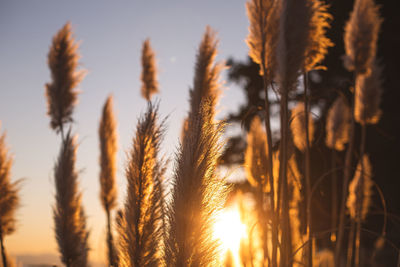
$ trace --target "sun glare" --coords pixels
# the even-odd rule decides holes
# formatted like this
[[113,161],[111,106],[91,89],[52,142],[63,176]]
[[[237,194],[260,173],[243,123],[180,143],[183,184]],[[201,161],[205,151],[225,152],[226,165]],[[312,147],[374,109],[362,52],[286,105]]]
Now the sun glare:
[[219,239],[221,243],[222,252],[221,256],[224,257],[227,251],[230,250],[236,263],[240,262],[239,261],[239,255],[240,241],[246,237],[246,225],[242,223],[239,211],[236,205],[224,209],[219,213],[217,217],[213,227],[214,233],[215,238]]

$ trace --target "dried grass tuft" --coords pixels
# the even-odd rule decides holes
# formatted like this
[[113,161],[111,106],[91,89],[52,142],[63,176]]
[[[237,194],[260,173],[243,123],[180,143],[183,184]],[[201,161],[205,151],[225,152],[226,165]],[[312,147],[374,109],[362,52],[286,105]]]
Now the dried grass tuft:
[[366,124],[374,124],[378,123],[382,113],[380,106],[382,93],[383,91],[381,73],[382,75],[382,67],[376,63],[372,68],[369,74],[361,75],[357,75],[356,82],[354,109],[354,116],[356,121],[363,125]]
[[116,184],[116,170],[117,168],[116,155],[118,147],[117,142],[116,119],[113,110],[113,97],[109,96],[104,104],[99,128],[100,150],[100,182],[101,188],[100,199],[105,210],[112,210],[116,205],[117,191]]
[[245,164],[246,176],[251,185],[255,187],[262,188],[264,192],[267,192],[268,176],[270,166],[269,165],[266,133],[263,129],[262,124],[258,116],[256,116],[253,120],[251,124],[250,129],[247,136],[247,146],[245,154]]
[[349,186],[349,195],[347,201],[347,208],[349,209],[351,218],[355,220],[359,220],[363,221],[366,217],[371,203],[372,193],[372,187],[373,183],[372,178],[372,170],[370,162],[368,156],[364,155],[363,159],[358,164],[354,177]]
[[328,147],[339,151],[343,151],[345,147],[349,140],[349,136],[351,113],[350,109],[343,96],[339,96],[330,108],[327,115],[326,126],[326,137],[325,142]]
[[[305,108],[304,103],[298,103],[295,108],[292,109],[291,114],[291,121],[290,126],[292,133],[293,137],[293,141],[295,145],[300,151],[304,152],[306,148],[306,138],[305,123],[306,125]],[[309,114],[308,125],[309,140],[310,146],[313,142],[314,130],[314,125],[313,120],[311,114]]]
[[307,3],[311,9],[311,18],[309,22],[308,38],[308,42],[305,60],[305,70],[308,71],[318,68],[324,68],[319,65],[323,60],[328,52],[329,47],[334,46],[330,39],[326,37],[326,31],[330,26],[330,22],[334,17],[328,13],[328,6],[319,0],[312,0]]
[[353,10],[345,27],[344,41],[346,53],[344,64],[347,69],[351,71],[354,71],[358,74],[367,74],[369,73],[376,55],[377,42],[380,26],[383,20],[379,14],[379,6],[376,5],[373,0],[355,0]]
[[73,109],[77,102],[77,96],[78,92],[76,88],[85,75],[85,71],[81,70],[77,71],[79,57],[78,50],[79,45],[74,39],[70,23],[66,23],[62,29],[53,37],[52,44],[48,56],[48,63],[51,73],[52,82],[45,84],[46,90],[47,104],[48,110],[47,112],[51,119],[50,127],[56,131],[62,131],[63,124],[73,121],[72,116]]
[[142,95],[147,101],[151,100],[152,95],[159,92],[157,78],[157,69],[155,59],[155,55],[150,43],[149,38],[143,42],[142,53],[142,72],[141,76],[142,84],[141,91]]
[[252,59],[252,60],[260,65],[260,75],[264,75],[264,70],[262,65],[264,57],[265,70],[268,78],[272,80],[276,66],[276,56],[275,52],[277,43],[278,29],[279,24],[278,15],[277,1],[271,0],[250,0],[246,3],[247,15],[250,21],[249,32],[246,42],[249,48],[249,55]]
[[64,264],[70,267],[81,267],[88,266],[88,238],[89,234],[86,228],[86,216],[81,201],[81,193],[78,192],[78,175],[75,169],[76,147],[76,138],[72,138],[69,131],[63,142],[57,162],[54,169],[55,174],[56,196],[56,203],[53,209],[53,215],[55,223],[55,228],[56,238],[61,255],[61,259]]
[[119,236],[119,266],[133,266],[137,267],[146,266],[160,266],[160,240],[163,232],[163,193],[162,182],[165,169],[164,163],[158,159],[160,144],[163,134],[164,128],[163,123],[159,124],[158,119],[158,106],[154,107],[149,101],[146,113],[139,120],[128,165],[126,171],[126,175],[128,184],[127,191],[127,196],[124,210],[119,216],[117,221]]
[[6,136],[4,132],[0,137],[0,233],[3,239],[5,235],[12,234],[15,230],[15,213],[19,205],[20,200],[18,195],[19,189],[19,181],[11,182],[11,169],[13,161],[5,142]]

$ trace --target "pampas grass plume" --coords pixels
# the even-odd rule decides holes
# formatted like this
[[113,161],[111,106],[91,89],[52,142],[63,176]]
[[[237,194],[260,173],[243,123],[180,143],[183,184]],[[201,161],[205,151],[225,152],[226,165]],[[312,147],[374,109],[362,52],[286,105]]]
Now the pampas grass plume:
[[325,142],[328,147],[335,150],[342,151],[349,140],[350,117],[351,115],[350,109],[343,96],[339,96],[332,105],[328,111],[326,122],[326,137]]
[[151,100],[152,95],[159,92],[157,78],[157,69],[155,59],[155,55],[150,43],[149,38],[143,42],[142,51],[142,72],[141,76],[142,84],[141,91],[142,95],[147,101]]
[[370,162],[368,156],[364,155],[361,162],[358,163],[356,171],[354,177],[349,186],[349,195],[347,201],[347,206],[350,212],[351,218],[355,220],[365,220],[371,203],[372,192],[372,188],[373,182],[371,178],[372,176],[372,171]]
[[62,130],[63,124],[73,121],[72,116],[73,109],[77,101],[77,96],[78,92],[76,88],[85,75],[85,71],[81,70],[77,71],[79,57],[78,50],[78,45],[73,36],[70,23],[66,23],[63,27],[53,38],[52,44],[48,56],[48,63],[51,73],[52,81],[46,84],[46,91],[48,114],[51,118],[50,127],[58,132],[58,131]]
[[281,93],[286,93],[295,88],[295,87],[299,73],[304,67],[307,48],[309,44],[309,26],[312,15],[311,8],[307,0],[281,0],[279,31],[277,43],[277,70],[276,77],[280,87]]
[[55,228],[56,238],[61,255],[61,259],[64,264],[69,267],[83,267],[88,265],[88,232],[86,228],[86,218],[81,201],[81,193],[78,192],[78,176],[75,168],[76,146],[76,138],[72,138],[69,131],[62,145],[60,152],[55,168],[56,203],[53,209],[53,215],[55,223]]
[[382,113],[380,109],[381,97],[383,89],[382,86],[382,78],[381,80],[382,67],[376,63],[375,63],[371,70],[368,74],[361,75],[357,75],[356,82],[355,96],[354,111],[355,120],[361,124],[374,124],[378,123]]
[[249,32],[246,42],[249,48],[249,55],[252,59],[252,60],[260,65],[260,75],[263,75],[264,72],[262,64],[264,56],[264,61],[267,77],[272,78],[276,67],[276,56],[275,52],[276,48],[276,42],[278,34],[278,27],[279,21],[277,16],[278,14],[278,4],[273,0],[249,0],[246,4],[247,15],[250,21]]
[[116,185],[116,172],[117,164],[116,160],[117,146],[117,137],[115,116],[113,110],[113,97],[109,96],[104,104],[99,128],[100,150],[100,179],[101,191],[100,196],[102,204],[105,210],[112,210],[116,205],[117,192]]
[[318,68],[323,68],[319,65],[325,57],[328,52],[328,48],[334,46],[330,39],[326,37],[326,31],[330,26],[330,22],[333,18],[332,15],[327,12],[328,6],[320,0],[310,0],[308,3],[311,9],[311,18],[309,22],[309,28],[308,35],[309,33],[305,62],[305,70],[308,71]]
[[257,115],[251,123],[250,130],[247,136],[247,146],[245,154],[245,164],[246,176],[248,180],[252,186],[262,188],[264,192],[267,192],[267,186],[268,178],[267,180],[268,169],[272,166],[269,166],[268,159],[267,138],[264,130],[263,129],[261,121]]
[[160,266],[160,254],[159,249],[162,232],[163,191],[161,186],[162,178],[165,170],[164,165],[159,161],[158,156],[160,143],[163,133],[163,125],[158,123],[158,107],[154,107],[149,101],[147,111],[139,120],[126,172],[128,185],[124,211],[118,217],[119,246],[120,266],[133,266],[137,267],[146,266]]
[[374,2],[374,0],[355,0],[352,13],[345,27],[344,41],[346,54],[344,64],[347,69],[351,71],[355,70],[357,74],[368,74],[375,58],[378,36],[382,19],[379,14],[379,7]]
[[20,200],[18,195],[19,187],[18,189],[19,181],[12,183],[11,180],[11,169],[13,160],[9,152],[5,140],[6,136],[4,132],[0,137],[0,228],[0,234],[2,234],[2,239],[6,235],[13,233],[15,229],[15,212],[19,205]]
[[191,113],[195,115],[199,113],[202,105],[202,101],[210,101],[211,103],[210,107],[214,107],[211,113],[207,112],[213,120],[215,112],[214,108],[217,104],[221,86],[219,79],[220,79],[220,75],[223,65],[220,63],[213,63],[217,54],[217,49],[218,41],[216,37],[216,33],[208,26],[203,36],[202,40],[198,49],[198,53],[196,58],[195,73],[193,87],[190,91],[190,103]]
[[[292,109],[291,116],[291,121],[290,126],[292,133],[293,137],[293,141],[295,145],[300,151],[304,152],[306,148],[306,141],[305,122],[306,124],[305,115],[305,108],[304,103],[299,103]],[[310,145],[311,145],[313,141],[314,131],[314,125],[313,120],[311,114],[309,114],[308,124],[309,138]]]

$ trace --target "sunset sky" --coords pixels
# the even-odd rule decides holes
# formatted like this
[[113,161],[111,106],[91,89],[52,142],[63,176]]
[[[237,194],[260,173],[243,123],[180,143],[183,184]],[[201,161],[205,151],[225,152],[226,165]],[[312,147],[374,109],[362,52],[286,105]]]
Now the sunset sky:
[[[57,253],[53,229],[52,210],[54,195],[53,167],[59,150],[60,138],[49,127],[49,118],[46,114],[46,104],[43,85],[51,80],[47,64],[47,55],[52,37],[67,21],[71,22],[76,39],[80,41],[81,67],[88,70],[88,74],[80,86],[79,103],[75,109],[73,131],[79,135],[79,145],[77,159],[77,167],[80,172],[81,188],[90,230],[91,260],[106,262],[105,245],[105,216],[99,200],[98,164],[99,150],[97,130],[102,106],[108,94],[114,94],[119,136],[118,177],[120,204],[125,196],[124,167],[126,163],[126,152],[130,147],[138,116],[145,110],[145,102],[140,95],[140,55],[142,42],[149,37],[156,54],[159,71],[160,93],[157,97],[161,100],[160,109],[163,116],[169,115],[167,135],[165,139],[163,153],[172,158],[177,146],[182,120],[188,108],[188,90],[192,83],[194,63],[197,48],[207,24],[218,32],[220,42],[218,60],[225,60],[230,56],[244,60],[248,51],[244,40],[247,34],[248,21],[246,16],[244,0],[205,0],[201,1],[153,0],[107,1],[103,0],[67,1],[40,0],[36,1],[0,0],[0,110],[1,132],[6,131],[8,144],[15,160],[12,170],[13,179],[24,178],[21,193],[21,207],[17,213],[18,224],[16,233],[6,237],[6,246],[11,254]],[[220,117],[243,101],[242,93],[227,83],[219,106]]]

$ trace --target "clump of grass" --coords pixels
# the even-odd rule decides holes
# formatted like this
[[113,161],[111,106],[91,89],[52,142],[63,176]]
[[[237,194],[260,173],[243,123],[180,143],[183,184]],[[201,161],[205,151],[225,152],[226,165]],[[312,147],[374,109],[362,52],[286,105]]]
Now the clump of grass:
[[109,266],[117,266],[114,244],[113,243],[112,228],[111,224],[112,220],[111,216],[111,212],[116,206],[117,193],[116,182],[116,174],[117,164],[116,160],[117,146],[117,138],[116,121],[113,110],[113,97],[109,95],[103,108],[99,129],[100,149],[100,186],[101,190],[100,195],[100,199],[107,216],[107,236],[108,256]]
[[68,267],[81,267],[88,266],[88,261],[87,254],[89,249],[88,244],[88,232],[86,228],[86,216],[81,201],[81,193],[78,192],[78,175],[75,169],[76,153],[76,138],[72,138],[69,131],[61,145],[61,149],[54,170],[56,193],[56,203],[53,209],[53,214],[55,225],[56,238],[60,253],[62,262]]
[[5,142],[6,136],[4,132],[0,137],[0,246],[2,259],[1,262],[4,267],[8,267],[12,266],[10,259],[7,255],[5,250],[4,241],[6,235],[12,234],[15,230],[15,225],[16,221],[15,217],[15,213],[19,205],[20,199],[18,194],[19,192],[19,181],[11,182],[11,169],[13,161]]
[[164,165],[158,158],[160,143],[163,133],[163,124],[160,125],[158,121],[158,107],[154,107],[149,101],[146,113],[139,120],[137,126],[136,134],[130,154],[129,162],[126,170],[126,174],[128,185],[124,209],[118,220],[119,236],[119,266],[160,266],[161,262],[159,249],[160,243],[160,239],[163,233],[163,198],[162,179],[165,170]]

